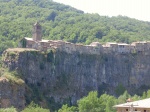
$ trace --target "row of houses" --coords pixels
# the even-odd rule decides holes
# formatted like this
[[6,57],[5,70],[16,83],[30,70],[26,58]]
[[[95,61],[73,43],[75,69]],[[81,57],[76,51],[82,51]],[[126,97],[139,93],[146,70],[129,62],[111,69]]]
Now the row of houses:
[[132,44],[109,42],[104,45],[103,45],[98,42],[93,42],[89,45],[75,44],[68,42],[67,42],[60,40],[46,40],[42,39],[42,30],[41,25],[37,22],[36,22],[33,27],[33,34],[32,38],[24,37],[19,43],[19,47],[28,48],[33,48],[38,50],[45,51],[48,49],[53,48],[62,51],[66,51],[68,53],[77,52],[81,53],[94,54],[99,54],[103,52],[108,53],[114,52],[119,53],[127,53],[148,51],[150,48],[150,41],[140,42],[133,42]]
[[120,43],[114,43],[116,42],[113,43],[109,42],[104,45],[103,44],[104,51],[109,52],[125,53],[129,53],[142,52],[148,52],[146,51],[150,50],[150,41],[144,41],[142,42],[133,42],[132,44]]
[[30,38],[26,37],[24,38],[19,42],[18,46],[22,48],[32,48],[42,51],[46,51],[48,49],[55,49],[60,51],[64,51],[68,53],[76,52],[83,53],[98,54],[102,53],[103,52],[103,48],[101,44],[98,42],[94,42],[89,45],[76,44],[68,42],[67,42],[60,40],[43,40],[43,39],[39,41],[36,41],[32,39],[34,38]]
[[119,53],[129,53],[142,52],[146,52],[150,50],[150,42],[135,42],[131,44],[121,43],[115,43],[109,42],[103,45],[98,42],[93,42],[89,45],[76,44],[68,42],[67,42],[60,40],[44,40],[36,41],[32,38],[24,37],[19,43],[19,47],[33,48],[38,50],[45,51],[48,49],[53,48],[62,51],[66,51],[68,53],[77,52],[82,53],[95,54],[99,54],[103,52],[108,53],[114,52]]

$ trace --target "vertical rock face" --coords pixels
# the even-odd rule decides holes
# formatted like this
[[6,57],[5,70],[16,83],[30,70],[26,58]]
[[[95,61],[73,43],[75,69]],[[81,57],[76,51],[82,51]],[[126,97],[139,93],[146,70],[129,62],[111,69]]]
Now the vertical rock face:
[[[116,90],[120,84],[131,93],[139,92],[139,94],[142,90],[150,88],[150,80],[149,82],[150,74],[150,54],[139,53],[137,54],[110,54],[112,53],[106,54],[95,55],[89,54],[81,54],[77,52],[71,53],[73,54],[68,54],[65,52],[56,51],[52,51],[48,53],[42,53],[38,51],[32,51],[25,49],[20,51],[17,49],[12,50],[6,50],[3,55],[4,66],[9,68],[11,70],[16,70],[21,73],[26,84],[32,87],[36,87],[47,100],[50,101],[53,99],[57,102],[63,103],[64,102],[68,102],[74,104],[77,100],[85,95],[90,91],[96,90],[100,93],[106,92],[112,94],[117,94]],[[10,52],[14,51],[17,54],[14,56],[10,56]]]
[[24,97],[25,93],[25,88],[23,84],[21,85],[20,85],[13,83],[13,84],[9,82],[7,78],[1,77],[0,80],[0,108],[5,108],[14,106],[15,107],[19,109],[23,109],[25,106],[25,95]]

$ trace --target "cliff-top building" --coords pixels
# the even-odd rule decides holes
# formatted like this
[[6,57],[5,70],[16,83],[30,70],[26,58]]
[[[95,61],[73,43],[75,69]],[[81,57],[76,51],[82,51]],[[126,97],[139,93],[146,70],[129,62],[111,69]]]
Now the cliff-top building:
[[89,45],[85,46],[81,44],[75,44],[68,42],[67,42],[60,40],[46,40],[42,39],[42,29],[41,25],[37,22],[36,22],[33,27],[33,31],[32,38],[26,37],[25,37],[20,41],[18,46],[22,48],[31,48],[39,50],[44,51],[50,48],[53,48],[65,51],[69,53],[76,51],[80,52],[81,53],[88,52],[89,54],[89,52],[93,54],[94,53],[99,53],[101,52],[103,48],[101,44],[98,42],[94,42]]
[[42,29],[41,25],[37,22],[33,25],[33,31],[32,38],[26,37],[23,38],[19,43],[19,47],[24,48],[31,48],[43,51],[46,51],[48,49],[53,48],[58,50],[65,51],[69,53],[74,52],[85,53],[92,54],[109,53],[113,52],[120,53],[130,53],[141,52],[150,50],[150,43],[149,41],[139,42],[134,42],[131,44],[121,43],[109,42],[104,45],[102,45],[98,42],[93,42],[89,45],[75,44],[68,42],[67,42],[60,40],[46,40],[42,39]]

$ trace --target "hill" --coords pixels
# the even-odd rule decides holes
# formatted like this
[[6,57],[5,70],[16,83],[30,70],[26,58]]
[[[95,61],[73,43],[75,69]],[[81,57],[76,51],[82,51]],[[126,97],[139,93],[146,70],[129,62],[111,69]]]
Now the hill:
[[7,48],[12,47],[16,47],[19,40],[24,37],[31,37],[32,33],[32,25],[37,21],[41,22],[43,29],[43,38],[48,39],[52,39],[56,40],[60,39],[75,43],[79,43],[88,44],[94,41],[98,41],[103,43],[106,42],[111,41],[131,43],[131,42],[135,41],[150,40],[150,23],[133,19],[126,17],[121,16],[115,17],[111,17],[101,16],[97,14],[88,14],[74,8],[61,4],[54,2],[51,0],[0,0],[0,53]]

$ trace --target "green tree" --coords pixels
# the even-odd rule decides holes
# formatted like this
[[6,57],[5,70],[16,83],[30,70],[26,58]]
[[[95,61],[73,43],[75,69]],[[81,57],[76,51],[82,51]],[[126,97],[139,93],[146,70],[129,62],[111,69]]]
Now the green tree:
[[147,98],[150,98],[150,90],[148,90],[147,93]]
[[126,102],[128,98],[131,98],[131,96],[126,90],[123,94],[118,97],[118,101],[117,101],[119,104],[124,103]]
[[98,97],[98,96],[97,92],[93,91],[89,93],[88,96],[85,97],[79,100],[78,103],[79,112],[102,112],[101,103]]
[[21,112],[50,112],[50,110],[46,109],[44,109],[33,102],[31,102],[30,105],[29,105]]
[[116,98],[112,96],[108,96],[110,97],[107,99],[106,105],[105,112],[116,112],[116,111],[113,107],[116,103]]
[[130,98],[134,101],[142,99],[141,98],[141,97],[135,94],[135,95]]
[[69,107],[68,107],[67,103],[66,105],[63,105],[61,109],[58,110],[58,112],[77,112],[78,110],[78,108],[73,106]]
[[147,93],[144,91],[142,95],[143,100],[144,99],[147,98]]

